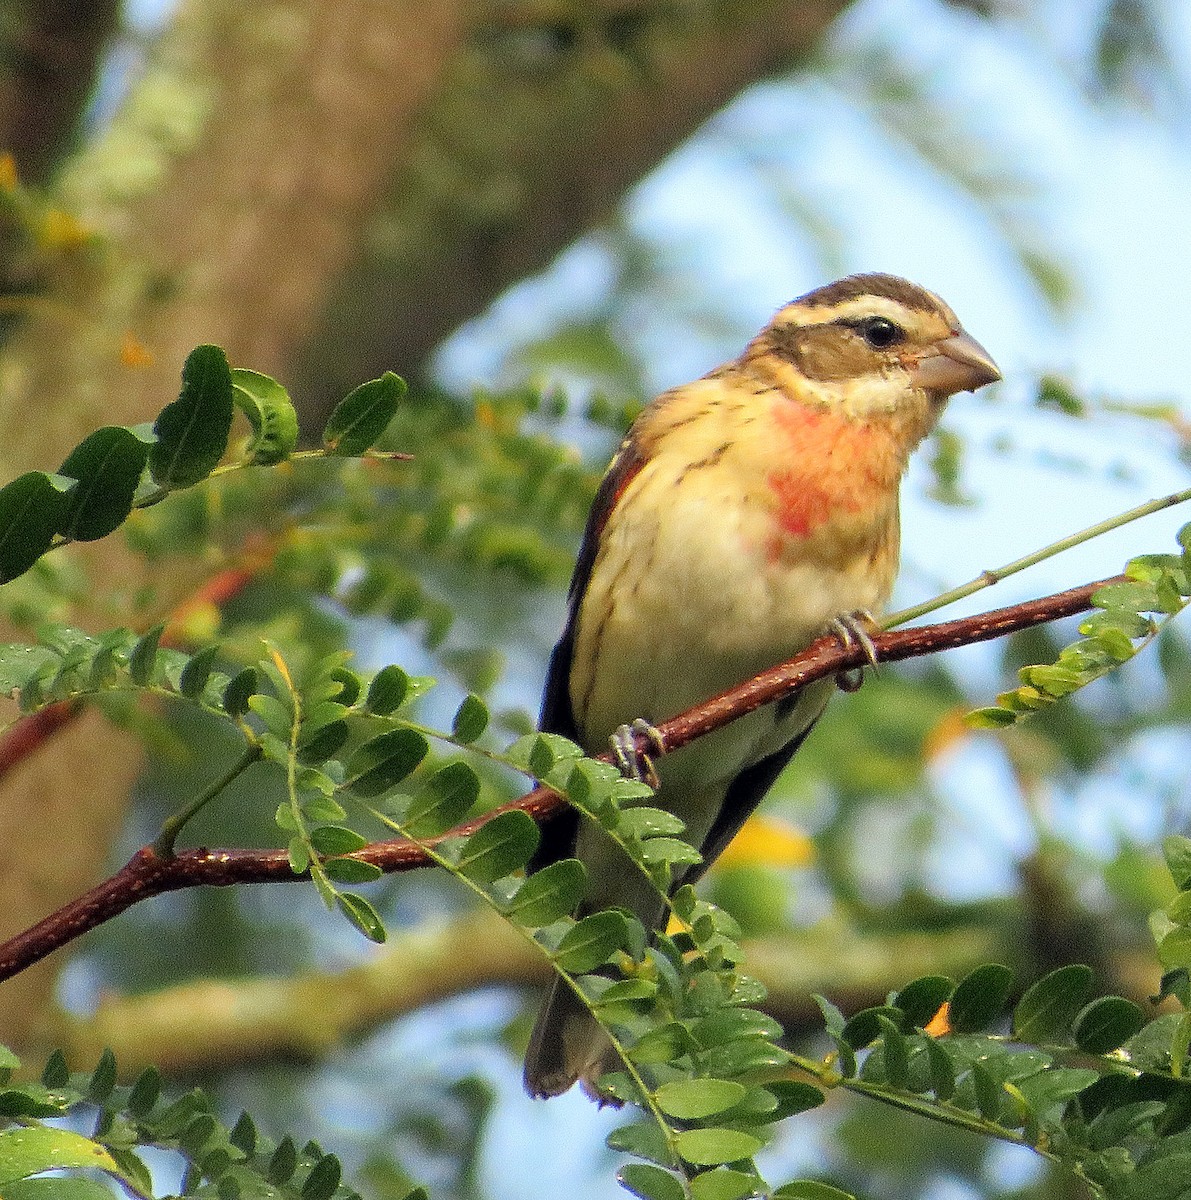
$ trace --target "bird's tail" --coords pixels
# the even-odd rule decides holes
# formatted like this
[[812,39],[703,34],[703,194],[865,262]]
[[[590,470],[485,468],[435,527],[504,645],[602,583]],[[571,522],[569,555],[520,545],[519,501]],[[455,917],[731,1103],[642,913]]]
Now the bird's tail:
[[538,1014],[525,1057],[524,1082],[527,1091],[536,1098],[546,1098],[562,1094],[581,1078],[587,1088],[604,1072],[606,1056],[611,1053],[611,1045],[587,1008],[561,977],[556,976],[550,985],[546,1000]]

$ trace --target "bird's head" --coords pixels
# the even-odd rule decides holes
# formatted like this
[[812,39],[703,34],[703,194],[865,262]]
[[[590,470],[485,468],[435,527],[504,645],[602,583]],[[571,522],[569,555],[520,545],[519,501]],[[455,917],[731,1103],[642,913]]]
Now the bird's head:
[[861,417],[895,410],[910,401],[925,402],[936,412],[953,393],[975,390],[1002,377],[989,353],[964,330],[951,308],[935,294],[896,276],[862,273],[816,289],[784,306],[747,348],[745,362],[762,357],[781,364],[780,383],[787,390],[802,389],[810,399]]

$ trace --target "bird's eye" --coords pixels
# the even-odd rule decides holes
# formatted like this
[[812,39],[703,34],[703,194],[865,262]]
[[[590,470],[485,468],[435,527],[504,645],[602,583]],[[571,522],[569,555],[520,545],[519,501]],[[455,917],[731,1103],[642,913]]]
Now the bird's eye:
[[880,350],[888,348],[904,340],[905,332],[894,322],[884,317],[874,316],[859,321],[855,327],[870,347]]

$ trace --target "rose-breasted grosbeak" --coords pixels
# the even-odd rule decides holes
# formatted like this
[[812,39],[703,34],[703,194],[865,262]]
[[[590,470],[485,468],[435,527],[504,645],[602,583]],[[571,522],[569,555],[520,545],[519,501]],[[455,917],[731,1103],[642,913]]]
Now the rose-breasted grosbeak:
[[[933,427],[948,397],[1000,379],[998,367],[939,297],[896,276],[854,275],[811,292],[783,307],[736,359],[657,398],[639,415],[611,463],[591,511],[570,590],[569,621],[551,659],[540,722],[542,730],[564,734],[594,754],[628,721],[660,722],[794,655],[845,616],[879,611],[890,595],[899,561],[899,483],[912,450]],[[763,708],[659,761],[656,804],[680,817],[704,861],[675,880],[674,887],[697,879],[731,840],[808,734],[827,702],[832,685],[826,680],[779,704]],[[572,990],[556,977],[533,1031],[525,1063],[525,1087],[535,1096],[559,1095],[581,1077],[590,1090],[612,1049]],[[621,906],[655,929],[664,915],[657,894],[602,830],[571,812],[547,825],[533,869],[573,854],[587,865],[588,881],[581,912]]]

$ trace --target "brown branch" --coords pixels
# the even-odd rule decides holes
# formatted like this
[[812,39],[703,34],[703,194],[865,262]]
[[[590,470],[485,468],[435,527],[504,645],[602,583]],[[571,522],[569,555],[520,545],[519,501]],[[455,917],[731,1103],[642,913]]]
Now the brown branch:
[[[159,894],[197,886],[226,886],[245,883],[290,882],[306,878],[292,873],[285,850],[187,849],[167,858],[144,846],[120,870],[82,896],[0,946],[0,980],[7,979],[142,900]],[[844,646],[830,635],[816,641],[800,655],[660,725],[665,748],[670,752],[810,683],[867,664],[864,646]],[[1086,611],[1096,590],[1116,580],[1102,580],[1039,599],[948,622],[882,633],[871,638],[880,661],[897,661],[987,640]],[[402,838],[372,843],[352,856],[373,864],[388,874],[426,866],[430,861],[423,847]],[[566,806],[565,798],[541,785],[519,799],[452,829],[442,837],[468,836],[499,811],[521,808],[537,820],[546,820]]]

